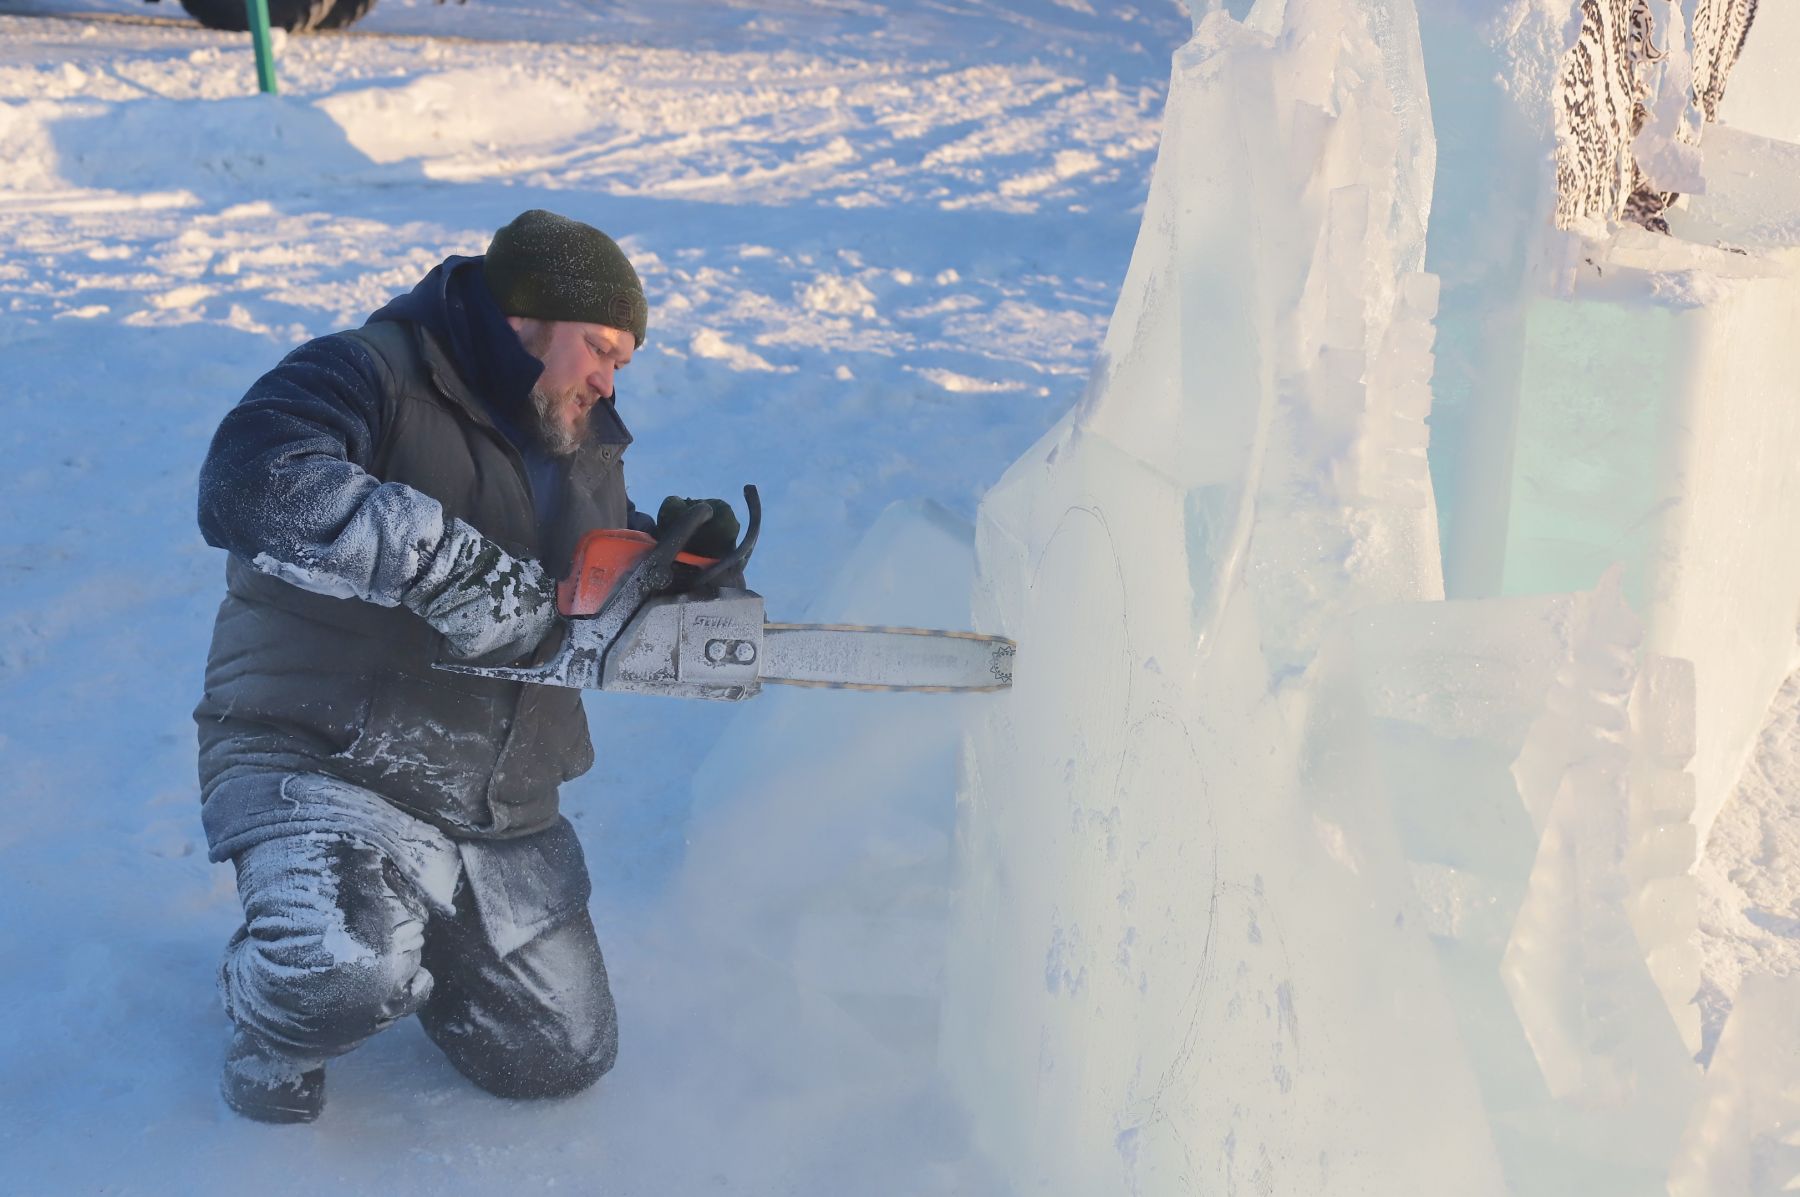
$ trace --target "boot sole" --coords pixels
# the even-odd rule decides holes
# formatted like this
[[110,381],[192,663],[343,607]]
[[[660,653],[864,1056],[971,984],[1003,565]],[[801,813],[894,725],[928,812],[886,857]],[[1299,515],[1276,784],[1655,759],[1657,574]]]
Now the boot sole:
[[262,1101],[248,1102],[235,1097],[222,1086],[220,1093],[225,1105],[235,1113],[250,1120],[268,1124],[282,1125],[311,1123],[317,1119],[322,1111],[322,1106],[306,1106]]

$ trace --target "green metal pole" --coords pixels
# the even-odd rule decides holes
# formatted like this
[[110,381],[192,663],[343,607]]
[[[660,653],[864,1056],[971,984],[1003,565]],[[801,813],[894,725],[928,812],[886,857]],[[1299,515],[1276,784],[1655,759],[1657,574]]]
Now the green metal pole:
[[244,0],[254,47],[259,90],[265,94],[274,94],[278,91],[271,39],[267,0]]

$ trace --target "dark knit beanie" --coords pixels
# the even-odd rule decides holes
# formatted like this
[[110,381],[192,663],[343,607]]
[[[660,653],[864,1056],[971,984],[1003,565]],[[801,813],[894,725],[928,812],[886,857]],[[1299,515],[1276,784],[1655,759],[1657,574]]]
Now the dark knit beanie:
[[647,332],[647,302],[637,273],[615,241],[594,227],[545,210],[525,211],[496,233],[485,256],[484,270],[487,283],[502,311],[510,316],[597,324],[630,332],[640,348]]

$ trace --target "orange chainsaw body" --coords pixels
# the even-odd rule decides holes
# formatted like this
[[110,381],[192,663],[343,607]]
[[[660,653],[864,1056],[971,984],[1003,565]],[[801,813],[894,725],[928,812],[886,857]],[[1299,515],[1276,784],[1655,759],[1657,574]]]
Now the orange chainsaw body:
[[[576,545],[569,575],[557,584],[558,609],[565,616],[580,617],[597,615],[611,592],[651,550],[658,542],[648,534],[625,529],[595,529],[584,534]],[[702,568],[711,566],[718,559],[705,557],[683,551],[675,556],[676,563]]]

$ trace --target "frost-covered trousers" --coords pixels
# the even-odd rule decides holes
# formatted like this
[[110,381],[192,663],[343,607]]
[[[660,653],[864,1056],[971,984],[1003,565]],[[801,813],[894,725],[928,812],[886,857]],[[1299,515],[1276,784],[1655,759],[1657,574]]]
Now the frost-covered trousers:
[[413,1013],[458,1070],[483,1089],[504,1097],[550,1097],[572,1093],[591,1085],[613,1065],[617,1048],[617,1021],[603,960],[585,901],[504,954],[488,932],[452,849],[447,878],[440,873],[435,897],[419,882],[418,862],[353,833],[311,831],[264,840],[235,857],[245,921],[228,946],[219,979],[226,1009],[236,1024],[303,1070],[349,1050],[392,1023]]

